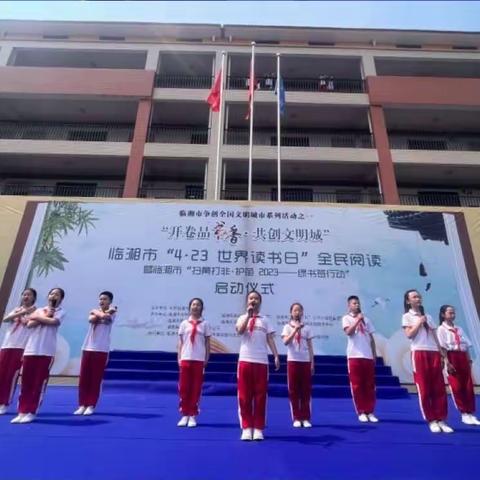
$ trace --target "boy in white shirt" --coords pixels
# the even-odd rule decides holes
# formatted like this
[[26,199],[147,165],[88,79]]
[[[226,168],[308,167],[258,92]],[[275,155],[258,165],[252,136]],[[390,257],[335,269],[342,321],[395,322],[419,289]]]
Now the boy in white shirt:
[[97,404],[100,395],[104,372],[108,361],[108,357],[110,349],[110,341],[112,325],[115,319],[117,308],[111,306],[113,299],[113,294],[109,291],[102,291],[99,296],[99,308],[92,310],[89,315],[89,328],[82,347],[82,354],[79,383],[79,407],[75,410],[74,415],[92,415]]
[[376,401],[375,386],[375,373],[376,351],[375,341],[372,335],[375,331],[374,327],[370,320],[361,313],[360,301],[357,296],[353,295],[347,298],[348,308],[348,313],[342,318],[342,326],[344,331],[348,338],[347,351],[348,371],[352,394],[353,402],[360,422],[371,422],[376,423],[378,420],[373,413]]

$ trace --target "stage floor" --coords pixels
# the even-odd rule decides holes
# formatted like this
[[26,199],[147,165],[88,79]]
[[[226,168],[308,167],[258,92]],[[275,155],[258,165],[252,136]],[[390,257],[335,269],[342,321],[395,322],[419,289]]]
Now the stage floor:
[[473,479],[480,449],[480,427],[464,426],[450,401],[449,424],[457,430],[454,434],[431,434],[421,418],[416,396],[405,399],[379,401],[376,412],[381,421],[378,425],[358,423],[350,399],[313,399],[313,429],[294,429],[291,425],[288,401],[284,398],[271,398],[268,403],[268,423],[265,442],[240,442],[236,397],[204,397],[198,428],[178,428],[177,395],[125,389],[105,389],[96,414],[90,417],[76,417],[70,414],[76,407],[76,387],[50,386],[40,413],[35,422],[27,425],[11,425],[12,412],[0,417],[1,460],[0,478],[7,480],[111,480],[164,480],[237,480],[400,479]]

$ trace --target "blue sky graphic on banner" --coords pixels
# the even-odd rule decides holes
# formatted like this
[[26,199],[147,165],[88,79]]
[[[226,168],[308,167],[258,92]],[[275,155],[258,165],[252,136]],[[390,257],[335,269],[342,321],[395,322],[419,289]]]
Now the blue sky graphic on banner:
[[[66,292],[64,307],[67,313],[59,332],[60,341],[53,373],[78,374],[81,343],[88,328],[88,311],[97,305],[98,293],[104,289],[114,292],[118,315],[113,331],[112,349],[153,350],[175,351],[179,323],[187,316],[189,298],[202,297],[205,303],[204,317],[213,325],[215,352],[237,352],[239,342],[234,330],[236,318],[244,312],[246,292],[253,288],[263,294],[262,312],[272,319],[277,331],[277,347],[284,352],[279,336],[283,325],[288,321],[290,304],[299,300],[305,307],[305,322],[313,327],[315,354],[345,354],[346,338],[341,326],[341,317],[346,311],[346,298],[352,294],[360,295],[363,311],[375,324],[378,350],[402,381],[411,381],[409,343],[401,329],[404,290],[415,287],[423,294],[426,311],[436,319],[440,305],[447,303],[457,307],[457,323],[469,334],[477,318],[466,273],[454,215],[429,212],[405,212],[366,208],[335,208],[316,206],[240,206],[232,204],[143,203],[50,203],[38,205],[8,305],[11,309],[17,304],[21,291],[27,284],[37,289],[41,305],[50,287],[61,286]],[[50,249],[47,256],[44,247],[48,239]]]

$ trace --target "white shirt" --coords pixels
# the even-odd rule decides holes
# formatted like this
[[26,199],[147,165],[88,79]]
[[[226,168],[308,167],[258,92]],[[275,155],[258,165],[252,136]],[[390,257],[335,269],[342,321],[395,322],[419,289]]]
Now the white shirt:
[[[455,325],[452,327],[448,326],[445,321],[437,328],[437,334],[440,345],[448,351],[467,351],[470,346],[472,345],[469,339],[466,335],[461,327]],[[460,345],[458,345],[455,339],[455,335],[453,329],[456,329],[457,334],[460,338]]]
[[[433,332],[436,328],[430,315],[426,314],[428,330],[422,326],[418,331],[415,337],[411,339],[411,351],[439,351],[433,335]],[[402,316],[402,327],[409,327],[414,326],[418,323],[420,314],[411,309]]]
[[[55,356],[57,339],[57,332],[59,325],[51,325],[39,324],[38,326],[30,329],[30,334],[25,347],[24,356],[42,355],[43,356]],[[61,323],[61,322],[65,314],[65,312],[61,306],[55,309],[54,318]],[[31,316],[40,315],[45,316],[47,307],[36,310]]]
[[[310,358],[307,341],[313,338],[310,328],[308,326],[304,326],[300,331],[296,333],[290,342],[287,346],[287,361],[305,362],[309,362]],[[282,338],[290,336],[295,328],[295,322],[290,322],[284,326],[281,334]],[[298,342],[298,333],[300,333],[300,342]]]
[[[28,339],[30,332],[30,330],[26,328],[25,323],[28,319],[28,315],[23,315],[20,317],[15,318],[8,329],[6,334],[1,349],[24,349]],[[22,309],[22,307],[16,307],[9,315],[16,313]]]
[[[348,335],[347,348],[347,358],[360,358],[373,359],[373,355],[370,334],[374,333],[375,329],[371,321],[364,315],[364,324],[361,326],[357,326],[355,331],[352,335]],[[349,313],[342,317],[342,328],[344,329],[351,326],[356,322],[356,317]],[[363,325],[363,331],[361,330]]]
[[[105,352],[110,352],[110,341],[112,325],[115,319],[116,314],[114,312],[111,316],[111,323],[98,323],[94,324],[90,323],[88,331],[86,337],[82,346],[82,350],[88,351]],[[99,310],[95,310],[91,312],[93,313]]]
[[[248,323],[246,329],[241,338],[239,354],[239,361],[251,362],[252,363],[268,364],[268,352],[267,335],[275,332],[274,328],[271,326],[268,318],[259,314],[256,318],[254,328],[252,332],[250,332]],[[242,314],[237,320],[237,326],[243,323],[247,317],[247,314]]]
[[191,318],[183,320],[180,325],[178,334],[182,341],[182,346],[180,354],[180,360],[184,360],[205,361],[206,355],[206,338],[211,336],[211,330],[208,322],[201,318],[197,325],[197,329],[194,341],[194,343],[192,343],[191,335],[193,331],[193,325],[191,322]]

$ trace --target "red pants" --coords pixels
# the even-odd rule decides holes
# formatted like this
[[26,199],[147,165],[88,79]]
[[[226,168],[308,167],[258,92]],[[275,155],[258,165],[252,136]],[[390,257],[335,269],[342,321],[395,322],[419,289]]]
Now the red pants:
[[456,373],[453,375],[448,374],[448,381],[450,385],[454,402],[458,410],[462,413],[473,414],[475,411],[475,399],[473,383],[471,372],[471,368],[468,356],[466,352],[456,351],[451,351],[447,353],[449,362],[454,366]]
[[418,393],[420,408],[424,418],[427,422],[444,420],[447,416],[447,398],[442,369],[441,356],[439,352],[429,351],[414,351],[412,355],[413,372],[414,380],[416,384]]
[[29,413],[36,414],[41,403],[48,383],[49,373],[51,367],[53,363],[54,357],[48,356],[23,356],[23,365],[21,391],[19,401],[18,412],[24,414]]
[[180,412],[185,416],[196,416],[199,412],[199,403],[202,389],[204,374],[204,361],[186,360],[182,360],[180,367],[179,387],[180,405]]
[[373,359],[361,358],[348,358],[348,371],[353,401],[357,414],[368,414],[373,413],[376,401],[375,386],[375,362]]
[[9,405],[13,397],[15,391],[20,370],[22,363],[23,349],[19,348],[6,348],[0,350],[0,405]]
[[239,361],[238,366],[238,391],[239,415],[242,429],[253,428],[263,430],[265,427],[266,405],[268,385],[268,365],[243,361]]
[[89,351],[83,350],[82,354],[79,383],[79,406],[90,406],[95,407],[99,399],[104,372],[106,366],[108,361],[108,352],[103,352]]
[[288,389],[292,415],[293,420],[298,420],[302,421],[306,420],[310,420],[311,414],[311,408],[310,410],[311,400],[312,379],[311,370],[311,363],[309,362],[287,361]]

